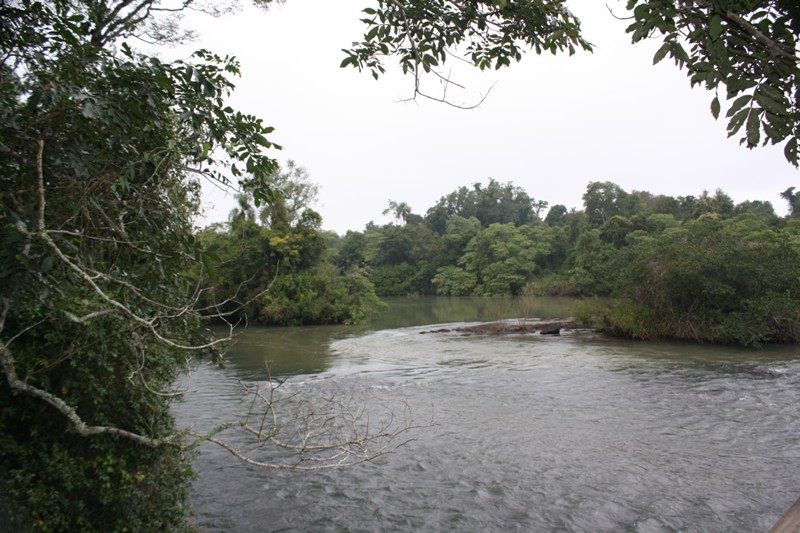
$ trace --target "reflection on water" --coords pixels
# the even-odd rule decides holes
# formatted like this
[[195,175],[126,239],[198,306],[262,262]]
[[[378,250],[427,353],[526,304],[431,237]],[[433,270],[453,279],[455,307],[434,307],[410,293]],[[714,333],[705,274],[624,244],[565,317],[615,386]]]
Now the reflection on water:
[[389,306],[389,310],[375,318],[368,326],[369,329],[375,330],[459,322],[479,322],[521,317],[526,318],[570,317],[574,311],[577,299],[542,297],[533,299],[525,305],[518,305],[512,298],[506,297],[477,298],[455,297],[420,297],[418,298],[390,298],[385,300]]
[[[253,330],[246,333],[229,355],[230,365],[224,370],[198,364],[187,379],[193,392],[175,410],[180,422],[206,426],[243,413],[248,407],[237,381],[263,382],[265,359],[280,374],[300,374],[286,382],[286,392],[307,398],[346,397],[366,407],[409,405],[417,418],[433,415],[437,425],[415,433],[416,441],[377,462],[347,469],[306,474],[258,470],[243,465],[221,450],[205,444],[195,466],[200,474],[193,497],[198,524],[207,531],[621,531],[644,532],[689,531],[765,531],[800,494],[800,349],[781,346],[760,351],[669,343],[620,342],[589,333],[562,337],[461,337],[457,335],[420,334],[428,324],[490,320],[514,316],[509,303],[490,299],[392,299],[390,311],[371,327],[332,327]],[[535,311],[541,317],[569,315],[571,303],[555,300]]]
[[[387,298],[388,311],[380,314],[367,324],[352,326],[318,326],[275,328],[251,328],[239,335],[228,357],[230,370],[243,379],[265,379],[267,363],[273,376],[319,373],[329,368],[333,361],[329,346],[337,339],[362,336],[373,331],[455,322],[482,322],[517,317],[520,310],[510,298],[495,297],[491,298],[421,297],[417,298]],[[539,298],[525,309],[529,318],[537,317],[544,318],[569,316],[574,308],[575,300],[564,298]]]

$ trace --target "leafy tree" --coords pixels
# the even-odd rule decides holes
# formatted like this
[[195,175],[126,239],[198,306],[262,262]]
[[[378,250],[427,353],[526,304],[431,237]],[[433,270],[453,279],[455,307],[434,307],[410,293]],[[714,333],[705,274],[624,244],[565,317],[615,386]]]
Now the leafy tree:
[[[343,272],[327,259],[326,240],[320,229],[322,220],[319,214],[307,208],[295,222],[295,226],[263,227],[252,221],[236,221],[227,227],[213,226],[202,231],[198,236],[208,252],[219,259],[214,277],[204,289],[206,307],[225,311],[230,318],[262,325],[286,325],[352,323],[365,319],[381,308],[372,284],[357,267],[364,258],[357,255],[363,253],[366,246],[362,234],[352,234],[361,236],[360,243],[351,243],[360,248],[348,253],[356,255],[345,259],[359,263],[347,263]],[[223,303],[214,303],[227,297]]]
[[646,232],[653,234],[659,234],[663,232],[667,229],[676,227],[679,225],[679,221],[671,214],[654,213],[648,216],[646,220]]
[[446,230],[446,221],[453,216],[459,216],[465,218],[476,217],[485,228],[494,223],[503,224],[509,223],[519,226],[538,219],[538,213],[533,209],[536,204],[540,210],[546,203],[536,202],[522,189],[510,183],[502,184],[491,178],[485,187],[479,183],[473,184],[472,188],[462,187],[442,198],[426,213],[426,222],[435,231],[443,234]]
[[754,200],[756,201],[745,201],[738,204],[734,207],[733,216],[748,215],[753,216],[760,219],[769,225],[777,225],[780,220],[771,203],[767,201]]
[[0,386],[0,491],[12,501],[15,519],[23,529],[62,531],[162,531],[181,528],[187,511],[191,453],[185,435],[177,434],[169,410],[172,381],[185,365],[187,353],[213,349],[215,342],[200,337],[196,271],[203,277],[213,261],[192,236],[191,219],[198,211],[198,175],[228,183],[227,172],[253,191],[256,203],[266,200],[271,192],[264,178],[275,169],[275,162],[261,151],[272,146],[266,136],[272,131],[256,118],[236,112],[223,102],[233,87],[229,77],[239,74],[237,62],[201,50],[189,61],[166,62],[137,53],[118,39],[155,28],[143,25],[153,2],[23,1],[3,4],[0,28],[0,175],[0,360],[5,378]]
[[538,266],[537,261],[550,254],[550,240],[540,232],[529,226],[518,228],[510,224],[493,224],[483,230],[468,243],[465,253],[460,262],[467,271],[475,274],[478,282],[475,293],[490,295],[517,294],[532,277]]
[[591,45],[580,37],[580,23],[560,1],[535,2],[529,1],[515,2],[504,0],[377,0],[377,8],[369,7],[362,11],[368,16],[362,20],[368,27],[362,42],[354,44],[353,49],[345,50],[346,56],[341,65],[370,71],[375,79],[385,72],[383,58],[393,56],[397,58],[403,72],[415,76],[414,96],[430,97],[444,101],[444,97],[433,97],[422,90],[420,84],[422,73],[437,73],[437,68],[444,65],[449,56],[463,58],[483,69],[492,68],[498,69],[521,59],[523,47],[531,47],[537,52],[567,50],[572,54],[577,48],[590,49]]
[[286,227],[295,224],[303,212],[308,209],[316,202],[319,191],[319,187],[310,178],[308,171],[303,167],[298,165],[292,160],[288,160],[286,164],[286,171],[281,168],[274,171],[268,178],[270,185],[278,192],[269,203],[262,208],[259,213],[259,220],[265,225],[277,229]]
[[545,218],[544,222],[548,225],[552,226],[565,224],[568,211],[565,205],[558,204],[553,206],[552,206]]
[[696,219],[705,216],[711,215],[722,218],[727,218],[733,215],[735,205],[731,197],[718,188],[713,196],[710,196],[707,191],[703,191],[700,197],[695,202],[692,218]]
[[791,187],[780,193],[780,196],[788,202],[789,206],[789,217],[796,217],[800,216],[800,194],[796,193],[795,192],[796,187]]
[[474,272],[470,272],[461,267],[453,265],[449,265],[439,269],[432,280],[433,285],[436,287],[436,293],[440,295],[451,296],[469,296],[475,294],[478,282],[477,276]]
[[601,240],[606,243],[611,244],[618,248],[625,245],[626,236],[634,231],[634,226],[630,219],[618,215],[614,215],[602,227],[600,233]]
[[405,262],[413,262],[425,259],[431,259],[438,252],[438,236],[425,226],[416,225],[388,226],[383,229],[383,237],[373,262],[387,264],[399,264]]
[[439,262],[446,264],[456,264],[459,258],[464,254],[466,247],[470,240],[476,236],[481,230],[481,222],[475,217],[466,218],[456,215],[447,219],[446,224],[446,230],[441,239],[441,250],[439,256]]
[[368,251],[368,244],[365,233],[348,230],[344,237],[342,237],[338,250],[335,256],[334,261],[340,268],[345,273],[359,270],[365,266],[369,258]]
[[430,282],[435,270],[435,261],[439,248],[439,236],[425,226],[417,224],[409,224],[402,226],[388,225],[380,230],[381,238],[372,261],[372,271],[371,278],[374,282],[377,293],[382,296],[406,294],[423,294],[432,292]]
[[628,0],[627,8],[633,12],[633,22],[628,28],[635,43],[658,35],[664,42],[653,58],[656,63],[668,55],[682,68],[686,69],[692,85],[700,84],[717,93],[711,104],[711,111],[715,118],[721,114],[719,87],[725,86],[724,98],[732,102],[726,113],[728,120],[728,135],[733,136],[742,131],[740,142],[751,148],[763,143],[784,143],[786,159],[798,166],[798,140],[800,117],[800,70],[797,47],[800,30],[800,8],[794,0],[736,0],[701,2],[676,2],[661,0]]
[[629,195],[619,186],[611,182],[590,182],[583,196],[584,205],[587,218],[591,224],[598,226],[605,224],[608,220],[615,216],[621,216],[626,217],[630,215],[631,211],[628,204]]
[[228,220],[233,223],[249,221],[251,222],[255,220],[255,211],[252,205],[252,201],[251,195],[245,192],[240,192],[235,195],[237,206],[231,210],[228,216]]
[[605,296],[610,295],[613,285],[617,249],[612,244],[604,243],[601,238],[601,229],[594,228],[579,234],[573,252],[574,256],[570,262],[572,266],[566,273],[574,294],[584,296],[594,295],[599,296]]
[[342,277],[332,264],[322,263],[312,268],[278,277],[265,295],[261,314],[263,323],[282,325],[327,324],[358,323],[385,307],[375,294],[371,282],[360,274],[349,274]]
[[405,224],[411,214],[412,216],[412,209],[406,202],[397,202],[393,200],[389,200],[388,208],[381,213],[385,216],[389,214],[392,214],[397,222],[402,220]]

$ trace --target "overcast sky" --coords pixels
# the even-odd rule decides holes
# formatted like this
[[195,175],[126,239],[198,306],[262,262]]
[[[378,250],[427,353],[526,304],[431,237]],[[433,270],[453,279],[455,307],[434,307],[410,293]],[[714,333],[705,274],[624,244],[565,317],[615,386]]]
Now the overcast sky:
[[[276,130],[271,139],[285,148],[272,154],[283,163],[289,158],[306,168],[321,190],[316,208],[324,218],[323,227],[342,234],[349,229],[361,230],[368,221],[388,222],[382,213],[390,200],[408,203],[417,214],[424,214],[439,198],[461,186],[494,179],[523,187],[535,199],[582,209],[581,197],[590,181],[614,181],[626,190],[646,190],[655,194],[692,195],[721,188],[736,200],[770,200],[781,215],[787,211],[778,193],[798,184],[799,172],[784,160],[781,146],[748,150],[726,136],[725,121],[715,121],[708,110],[713,93],[689,86],[688,79],[668,58],[654,68],[651,61],[659,42],[631,45],[625,21],[615,20],[601,0],[571,0],[568,5],[581,18],[585,37],[596,46],[595,53],[578,52],[574,57],[527,54],[520,63],[498,72],[481,73],[453,63],[451,77],[468,88],[447,93],[457,102],[474,103],[491,88],[488,98],[478,109],[467,111],[428,101],[399,102],[411,94],[413,79],[390,67],[390,74],[376,83],[369,74],[339,67],[344,49],[364,33],[359,13],[369,0],[290,0],[265,12],[247,7],[237,14],[209,21],[189,21],[201,34],[192,46],[237,56],[243,67],[231,105],[261,117]],[[234,203],[232,196],[215,192],[206,196],[206,223],[225,220]],[[624,2],[607,1],[622,16]],[[430,92],[435,93],[439,87],[431,81]]]

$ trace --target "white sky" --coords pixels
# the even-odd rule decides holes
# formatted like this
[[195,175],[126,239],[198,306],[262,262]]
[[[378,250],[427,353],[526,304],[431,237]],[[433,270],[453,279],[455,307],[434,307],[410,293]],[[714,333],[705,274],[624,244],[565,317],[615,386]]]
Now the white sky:
[[[466,111],[427,101],[398,103],[410,94],[413,80],[388,63],[389,74],[376,83],[368,73],[339,68],[344,49],[364,33],[360,10],[370,4],[368,0],[290,0],[265,12],[249,8],[221,19],[189,22],[201,34],[191,49],[203,47],[220,54],[236,55],[243,67],[231,103],[235,108],[257,115],[276,129],[271,139],[285,148],[272,154],[283,163],[289,158],[304,166],[321,189],[317,210],[323,215],[323,227],[342,234],[349,229],[362,230],[367,221],[388,222],[381,214],[390,200],[407,203],[422,216],[439,198],[461,186],[491,178],[521,186],[535,199],[582,209],[581,197],[590,181],[614,181],[626,190],[646,190],[656,194],[693,195],[721,188],[736,200],[770,200],[781,215],[787,211],[778,193],[798,183],[800,173],[784,160],[781,146],[748,150],[726,136],[724,120],[715,121],[708,110],[713,94],[699,88],[690,89],[687,76],[667,58],[654,68],[651,59],[660,42],[631,45],[624,21],[615,20],[601,0],[570,0],[569,7],[581,18],[585,37],[596,46],[594,54],[580,52],[574,57],[527,54],[520,63],[499,71],[481,73],[453,63],[452,79],[468,86],[466,91],[449,92],[455,101],[474,102],[494,84],[487,100],[476,110]],[[206,223],[225,220],[234,203],[232,196],[215,192],[206,196]],[[624,2],[607,1],[621,15]]]

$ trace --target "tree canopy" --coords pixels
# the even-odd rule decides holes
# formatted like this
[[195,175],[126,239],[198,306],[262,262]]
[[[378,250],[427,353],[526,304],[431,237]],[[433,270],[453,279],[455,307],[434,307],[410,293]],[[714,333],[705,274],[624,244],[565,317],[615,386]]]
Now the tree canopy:
[[[547,295],[614,298],[614,306],[606,302],[586,318],[608,332],[634,338],[667,338],[753,345],[769,342],[794,342],[800,338],[800,308],[797,304],[800,243],[796,213],[781,219],[768,202],[754,201],[735,202],[723,190],[675,197],[625,190],[613,182],[589,182],[582,211],[555,204],[543,219],[538,213],[519,219],[519,202],[501,200],[517,198],[530,208],[532,200],[526,192],[510,183],[501,186],[490,178],[488,187],[480,183],[448,193],[424,217],[410,213],[407,225],[368,226],[363,233],[349,232],[337,247],[336,264],[358,264],[374,284],[379,295],[433,294],[450,296]],[[515,191],[513,196],[486,195],[492,202],[479,201],[489,190]],[[793,206],[798,196],[791,187],[781,194]]]

